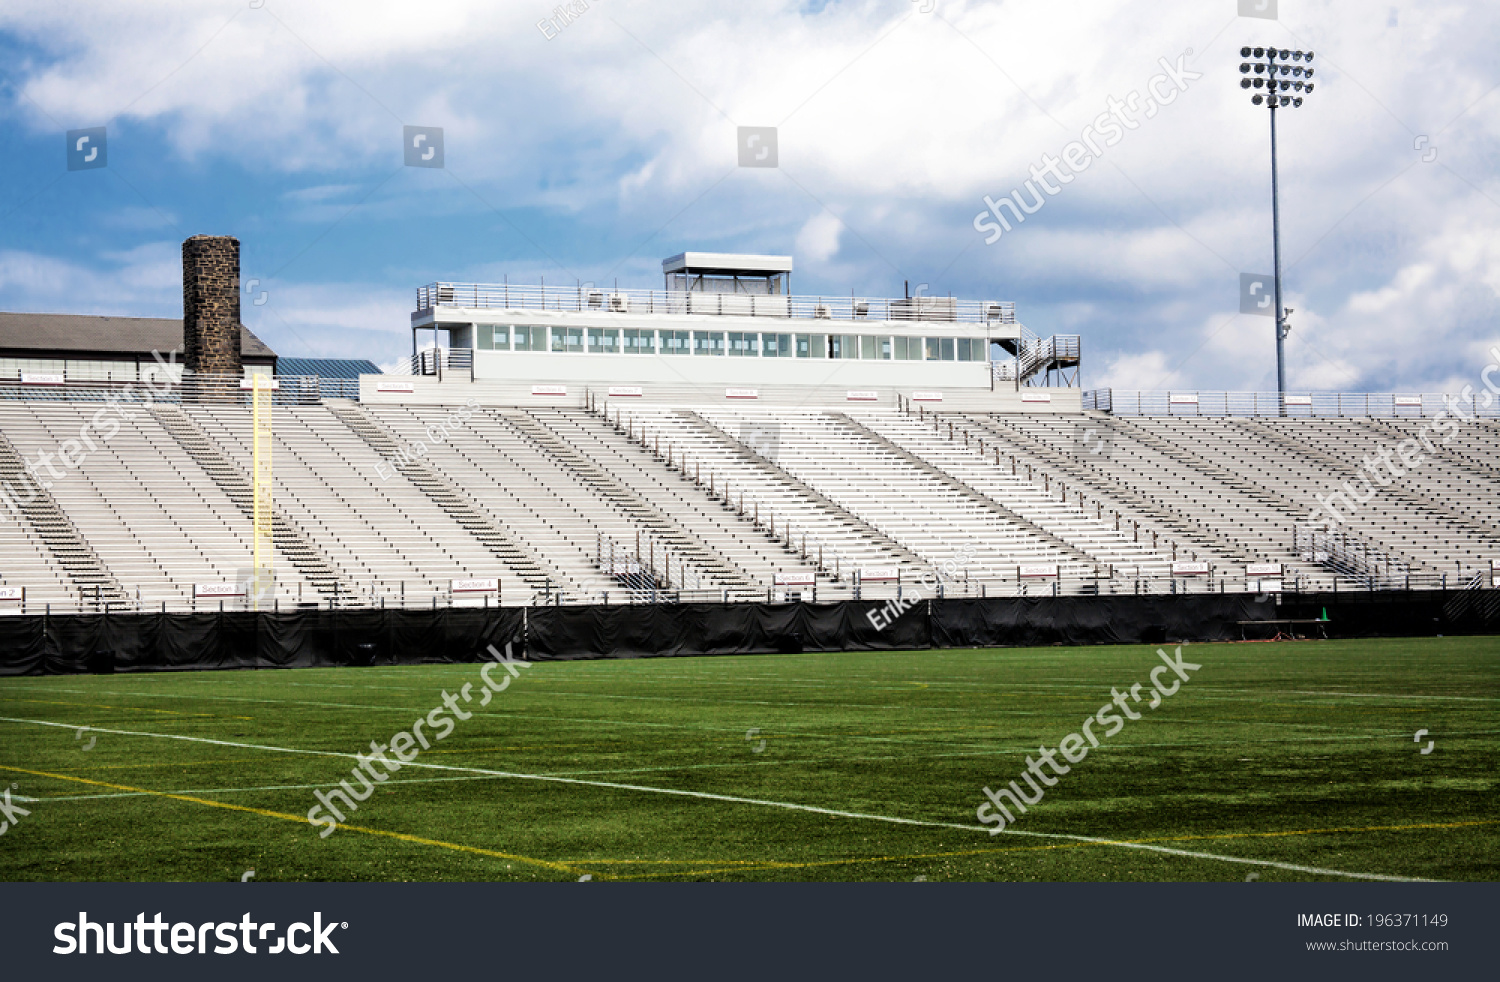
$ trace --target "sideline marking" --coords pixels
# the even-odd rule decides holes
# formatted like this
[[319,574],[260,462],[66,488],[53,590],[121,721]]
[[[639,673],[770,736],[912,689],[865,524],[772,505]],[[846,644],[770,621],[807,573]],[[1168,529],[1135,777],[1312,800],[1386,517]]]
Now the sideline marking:
[[[32,770],[0,764],[1,770],[110,788],[119,791],[142,794],[296,822],[300,824],[310,824],[304,816],[221,802],[174,793],[137,788],[72,776]],[[423,838],[407,834],[340,823],[340,827],[357,832],[392,838],[405,842],[435,846],[456,851],[472,853],[530,864],[574,874],[578,872],[576,868],[564,864],[469,846]]]
[[[412,761],[401,766],[480,774],[518,779],[635,791],[792,810],[843,818],[851,818],[922,827],[946,828],[988,834],[988,828],[982,825],[931,821],[853,812],[815,806],[730,795],[547,775],[530,774]],[[1061,833],[1047,833],[1024,830],[1006,830],[1003,834],[1101,844],[1185,857],[1275,868],[1300,873],[1394,882],[1432,882],[1423,878],[1345,871],[1258,859],[1229,856],[1172,848],[1145,843]],[[355,754],[244,743],[181,735],[96,728],[99,732],[202,743],[274,752],[357,759]],[[76,729],[75,725],[0,716],[0,721],[69,729]],[[411,839],[457,849],[470,848],[426,840]],[[398,834],[368,829],[359,830],[376,834],[407,838]],[[206,803],[249,811],[257,810],[202,800]],[[545,861],[525,859],[558,868],[568,869]],[[305,817],[297,816],[296,821],[305,821]],[[285,814],[266,812],[281,817]]]

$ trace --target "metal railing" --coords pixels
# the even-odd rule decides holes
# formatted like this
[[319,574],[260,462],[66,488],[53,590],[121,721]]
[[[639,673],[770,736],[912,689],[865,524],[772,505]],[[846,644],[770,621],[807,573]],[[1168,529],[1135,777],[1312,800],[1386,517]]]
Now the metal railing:
[[[0,401],[103,403],[113,401],[129,405],[153,402],[176,404],[250,405],[251,389],[241,387],[240,377],[186,374],[178,383],[163,379],[152,382],[67,381],[62,384],[37,385],[11,380],[0,380]],[[274,376],[276,386],[271,395],[275,406],[317,405],[323,398],[358,398],[358,380],[324,379],[317,376]]]
[[843,321],[936,322],[983,324],[1015,324],[1015,303],[1006,301],[965,301],[946,297],[874,298],[705,293],[701,292],[603,289],[589,286],[557,287],[437,282],[416,289],[416,311],[421,312],[443,307],[609,313],[690,314]]
[[[753,588],[687,587],[675,580],[669,588],[663,579],[654,590],[644,580],[639,584],[626,583],[600,590],[539,590],[532,593],[457,599],[444,593],[406,592],[381,584],[335,596],[289,594],[266,598],[254,606],[242,599],[131,598],[125,601],[97,601],[84,597],[37,599],[0,604],[0,616],[88,613],[197,613],[262,611],[417,609],[452,607],[516,607],[703,603],[783,602],[796,593],[804,600],[834,602],[855,598],[855,585],[821,583],[814,587],[761,586]],[[1160,596],[1216,594],[1267,595],[1265,580],[1216,569],[1207,576],[1133,576],[1119,573],[1110,579],[1068,576],[1045,579],[985,576],[943,581],[935,590],[912,583],[864,583],[859,586],[860,600],[877,601],[897,598],[993,598],[1059,596]],[[1288,572],[1278,589],[1268,593],[1295,597],[1310,594],[1359,594],[1500,589],[1500,575],[1481,568],[1456,569],[1451,572],[1386,572],[1382,569],[1360,579],[1352,591],[1347,577],[1314,580]]]
[[[1443,394],[1306,392],[1285,394],[1285,403],[1276,392],[1215,392],[1192,390],[1129,391],[1100,389],[1083,392],[1083,409],[1101,411],[1120,416],[1293,417],[1313,418],[1334,417],[1422,418],[1434,416],[1449,409],[1449,401],[1457,401],[1459,397]],[[1460,407],[1463,414],[1500,419],[1500,404],[1489,407],[1463,402]]]
[[449,373],[472,376],[473,362],[473,350],[468,348],[456,348],[430,347],[421,350],[408,358],[409,375],[440,377]]
[[[1378,584],[1404,582],[1412,573],[1408,562],[1391,554],[1376,542],[1361,534],[1347,529],[1308,525],[1297,525],[1294,531],[1295,548],[1304,562],[1315,563],[1373,589]],[[1456,579],[1462,574],[1456,570]]]

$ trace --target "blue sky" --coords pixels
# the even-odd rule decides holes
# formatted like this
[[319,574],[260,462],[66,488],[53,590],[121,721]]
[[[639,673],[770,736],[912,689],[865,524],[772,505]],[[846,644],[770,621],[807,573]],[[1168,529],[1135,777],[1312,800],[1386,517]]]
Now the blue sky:
[[[1238,274],[1271,269],[1267,116],[1238,87],[1239,46],[1258,43],[1317,50],[1320,87],[1302,108],[1281,113],[1282,197],[1293,387],[1341,391],[1454,390],[1474,382],[1500,340],[1500,179],[1500,71],[1491,49],[1500,14],[1492,4],[1280,0],[1277,19],[1238,17],[1237,0],[959,2],[955,0],[592,2],[563,27],[537,28],[557,5],[541,0],[328,3],[9,0],[0,12],[0,309],[180,316],[179,242],[195,233],[239,236],[244,280],[260,280],[243,319],[281,354],[393,360],[408,348],[413,288],[436,279],[660,286],[660,259],[685,249],[793,253],[795,292],[900,296],[904,281],[971,299],[1011,299],[1034,332],[1084,335],[1086,386],[1260,389],[1275,387],[1271,322],[1238,313]],[[992,246],[972,224],[984,201],[1024,186],[1031,165],[1062,153],[1111,103],[1146,91],[1164,61],[1199,75]],[[63,151],[67,129],[108,125],[108,166],[68,172]],[[778,126],[780,167],[737,167],[736,126]],[[402,125],[443,127],[445,168],[403,166]]]

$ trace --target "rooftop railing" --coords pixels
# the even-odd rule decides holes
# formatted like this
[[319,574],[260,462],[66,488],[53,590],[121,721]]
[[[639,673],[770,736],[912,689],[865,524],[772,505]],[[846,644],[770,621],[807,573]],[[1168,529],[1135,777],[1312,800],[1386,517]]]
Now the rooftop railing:
[[1449,401],[1456,402],[1462,415],[1500,418],[1500,405],[1485,407],[1445,394],[1430,394],[1309,392],[1287,393],[1284,398],[1274,392],[1214,392],[1190,390],[1132,391],[1100,389],[1083,392],[1083,408],[1124,416],[1284,417],[1352,417],[1415,418],[1430,417],[1449,410]]
[[442,307],[497,310],[738,316],[838,321],[923,322],[1007,325],[1015,323],[1015,303],[1003,301],[964,301],[949,297],[867,298],[602,289],[589,286],[557,287],[437,282],[416,289],[416,311],[420,313]]

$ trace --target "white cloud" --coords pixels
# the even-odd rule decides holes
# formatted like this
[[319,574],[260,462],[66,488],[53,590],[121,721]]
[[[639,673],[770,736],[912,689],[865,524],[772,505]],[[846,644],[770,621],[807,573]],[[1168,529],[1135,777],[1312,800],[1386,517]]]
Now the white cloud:
[[[598,227],[627,227],[631,242],[663,242],[659,254],[707,243],[758,252],[795,248],[803,285],[899,294],[901,278],[977,296],[1024,299],[1020,317],[1038,329],[1082,332],[1089,350],[1115,355],[1094,377],[1150,384],[1202,344],[1171,384],[1262,388],[1271,369],[1269,331],[1243,317],[1206,345],[1203,337],[1235,312],[1237,272],[1270,269],[1267,119],[1236,85],[1242,42],[1317,48],[1320,89],[1304,108],[1280,114],[1283,237],[1294,316],[1292,375],[1299,385],[1423,386],[1466,374],[1459,363],[1477,342],[1494,339],[1500,260],[1493,229],[1499,206],[1500,95],[1489,95],[1500,8],[1446,0],[1407,3],[1395,27],[1358,0],[1284,5],[1282,21],[1228,20],[1228,6],[1165,0],[1147,17],[1126,0],[1098,0],[1083,17],[1050,5],[946,0],[929,16],[905,0],[847,0],[808,14],[781,0],[598,3],[551,42],[534,27],[548,6],[528,0],[393,0],[227,8],[180,0],[10,0],[0,11],[0,26],[35,52],[6,69],[20,93],[12,110],[38,132],[99,123],[122,111],[112,142],[151,129],[171,150],[164,167],[231,168],[291,184],[276,193],[299,209],[279,221],[328,225],[398,166],[401,122],[443,126],[450,175],[400,173],[359,209],[382,221],[461,222],[480,209],[454,177],[509,214],[525,210],[587,242]],[[1130,131],[1026,222],[988,248],[969,225],[983,195],[1009,193],[1044,154],[1056,155],[1116,99],[1126,98],[1191,47],[1188,67],[1204,74],[1171,104]],[[405,329],[409,283],[318,272],[312,256],[296,266],[319,283],[276,294],[289,331],[382,344]],[[0,255],[0,306],[19,307],[42,292],[5,270],[27,265],[89,310],[139,306],[165,274],[162,262],[99,256],[92,267],[23,250]],[[781,171],[737,171],[732,140],[736,123],[779,125]],[[538,255],[504,264],[478,247],[439,276],[520,274],[546,265]],[[653,256],[639,254],[609,273],[653,278]],[[149,227],[150,214],[119,213],[114,228]],[[1424,134],[1440,156],[1424,164],[1413,143]],[[579,258],[549,245],[565,267]]]
[[796,257],[801,258],[815,265],[825,263],[838,253],[843,225],[837,216],[827,211],[820,211],[807,221],[798,234],[796,240]]

